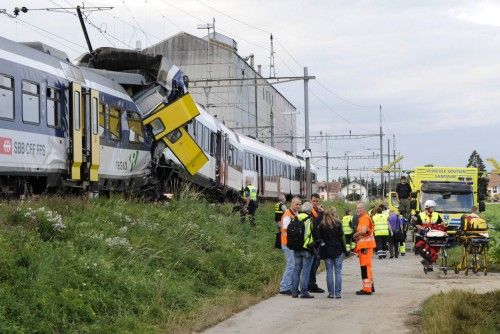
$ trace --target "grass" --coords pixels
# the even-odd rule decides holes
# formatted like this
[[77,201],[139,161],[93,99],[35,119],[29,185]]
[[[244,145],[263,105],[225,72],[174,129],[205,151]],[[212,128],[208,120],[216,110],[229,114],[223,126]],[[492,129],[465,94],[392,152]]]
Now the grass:
[[280,251],[273,248],[275,230],[273,204],[261,204],[257,212],[257,228],[239,224],[239,216],[231,213],[232,205],[213,206],[193,194],[186,194],[184,198],[167,203],[148,203],[120,198],[90,200],[86,198],[64,197],[50,197],[27,201],[0,202],[0,333],[153,333],[157,332],[188,333],[206,328],[253,304],[276,293],[283,268],[283,257]]
[[470,292],[455,290],[447,293],[440,293],[431,297],[424,302],[420,314],[420,319],[418,333],[428,334],[477,333],[500,333],[500,290],[481,294]]

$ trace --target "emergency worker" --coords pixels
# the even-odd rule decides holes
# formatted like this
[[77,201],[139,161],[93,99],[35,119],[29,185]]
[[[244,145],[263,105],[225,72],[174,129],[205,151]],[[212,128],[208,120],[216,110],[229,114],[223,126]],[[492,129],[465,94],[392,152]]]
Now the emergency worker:
[[274,220],[279,229],[279,227],[281,220],[282,217],[284,213],[287,209],[286,204],[286,198],[284,194],[280,194],[278,197],[278,201],[274,206],[274,211],[275,215]]
[[[312,228],[316,236],[319,232],[319,223],[323,220],[324,211],[320,203],[320,195],[314,192],[311,196],[311,200],[310,202],[312,206],[310,213],[312,220]],[[319,256],[314,256],[312,264],[310,269],[309,282],[309,291],[315,293],[323,293],[326,291],[319,287],[316,281],[317,271],[320,264],[320,260]],[[314,249],[314,254],[319,254],[319,245],[313,245]]]
[[312,210],[312,206],[310,202],[305,202],[301,208],[301,212],[297,215],[298,220],[304,223],[304,238],[303,249],[294,251],[294,269],[292,279],[292,298],[297,298],[299,295],[299,283],[300,285],[300,298],[315,298],[309,292],[308,288],[309,284],[309,278],[313,261],[315,257],[312,247],[314,246],[313,227],[313,219],[310,214]]
[[375,292],[373,279],[372,266],[373,249],[376,247],[373,233],[374,227],[372,219],[366,212],[366,208],[364,203],[361,202],[357,204],[356,209],[358,217],[358,223],[356,231],[353,236],[354,240],[356,240],[356,244],[355,251],[358,255],[360,264],[362,281],[362,289],[356,292],[357,295],[370,295]]
[[383,211],[383,206],[378,206],[380,207],[375,208],[375,213],[372,218],[374,225],[374,234],[376,243],[377,251],[377,255],[379,259],[385,259],[387,255],[387,251],[388,249],[387,245],[389,240],[390,232],[388,217]]
[[350,209],[346,209],[345,214],[342,219],[342,229],[344,234],[347,253],[348,253],[354,250],[355,245],[354,241],[352,237],[353,231],[353,225],[352,227],[353,220],[353,216]]
[[246,181],[246,186],[244,189],[243,194],[244,200],[244,204],[240,213],[240,217],[241,223],[245,223],[246,219],[249,214],[250,217],[250,225],[254,227],[256,226],[255,219],[255,213],[257,209],[258,205],[257,198],[257,189],[251,182],[248,178]]
[[[443,224],[443,221],[441,217],[438,213],[434,211],[435,207],[437,206],[435,200],[427,200],[424,204],[424,211],[419,213],[416,217],[415,226],[418,234],[422,234],[426,229],[438,229],[443,231],[447,231]],[[420,262],[425,266],[426,266],[428,271],[432,271],[431,263],[424,258],[424,260]],[[439,252],[439,247],[430,247],[437,253]]]
[[443,224],[443,221],[441,217],[438,213],[434,211],[435,207],[437,206],[435,200],[427,200],[424,204],[424,211],[419,213],[416,217],[415,227],[419,230],[422,230],[426,228],[431,228],[435,224]]
[[278,230],[275,237],[275,248],[280,249],[281,249],[281,232],[280,225],[281,219],[284,213],[287,209],[286,204],[286,198],[284,194],[280,194],[278,197],[278,201],[279,202],[275,203],[274,210],[274,215],[275,213],[274,219],[276,226]]
[[294,265],[295,261],[294,256],[294,251],[287,247],[287,228],[290,223],[299,213],[301,206],[301,199],[298,197],[294,197],[291,201],[290,208],[285,211],[282,216],[280,224],[281,234],[281,248],[284,254],[286,264],[280,285],[280,294],[288,295],[292,295],[292,278],[294,270]]

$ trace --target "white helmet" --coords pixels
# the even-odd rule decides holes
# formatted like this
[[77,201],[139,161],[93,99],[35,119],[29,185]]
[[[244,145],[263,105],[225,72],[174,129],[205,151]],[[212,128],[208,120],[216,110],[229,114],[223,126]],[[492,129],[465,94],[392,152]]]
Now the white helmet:
[[437,206],[436,202],[433,200],[426,200],[425,205],[424,203],[424,207],[425,209],[435,207]]

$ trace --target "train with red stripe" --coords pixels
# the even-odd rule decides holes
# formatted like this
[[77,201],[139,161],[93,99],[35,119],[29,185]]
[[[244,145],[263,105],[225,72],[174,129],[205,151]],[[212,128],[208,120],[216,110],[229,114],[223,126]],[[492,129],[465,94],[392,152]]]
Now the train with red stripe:
[[[82,56],[76,64],[70,62],[65,53],[42,43],[19,43],[0,37],[0,195],[25,195],[62,190],[83,190],[95,194],[115,191],[152,195],[156,197],[173,190],[171,186],[179,180],[191,183],[220,199],[238,197],[247,180],[257,186],[260,198],[274,198],[281,193],[292,196],[305,194],[305,162],[301,157],[279,150],[253,138],[237,134],[213,117],[201,106],[190,101],[182,72],[162,57],[152,57],[136,51],[102,48]],[[311,166],[312,191],[316,191],[316,169]],[[167,133],[161,138],[157,135],[163,131]]]

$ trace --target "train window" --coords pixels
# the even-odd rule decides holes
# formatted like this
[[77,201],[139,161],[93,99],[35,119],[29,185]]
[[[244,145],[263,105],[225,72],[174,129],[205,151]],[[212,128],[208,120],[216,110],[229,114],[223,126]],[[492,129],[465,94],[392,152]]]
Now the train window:
[[0,118],[10,119],[14,119],[14,82],[13,78],[4,75],[0,75],[0,106],[3,106],[0,109]]
[[228,164],[232,166],[234,163],[234,149],[232,145],[229,145],[228,152]]
[[111,139],[120,140],[121,138],[121,120],[120,116],[121,114],[120,110],[117,109],[113,107],[110,107],[109,119],[110,125],[110,133]]
[[92,133],[93,135],[97,135],[99,126],[98,125],[98,115],[99,103],[97,98],[95,96],[93,99],[92,97],[91,114],[91,121]]
[[129,142],[136,143],[143,143],[144,141],[144,137],[142,123],[140,118],[138,114],[134,113],[128,113],[127,115],[128,119],[129,133]]
[[78,131],[80,130],[81,124],[81,119],[80,105],[81,107],[80,98],[80,92],[78,91],[74,91],[73,96],[73,111],[74,125],[74,129]]
[[203,138],[205,148],[205,152],[210,152],[210,136],[211,132],[209,128],[205,127],[204,128],[204,140]]
[[52,88],[47,88],[47,125],[50,127],[54,127],[59,128],[61,125],[61,112],[60,95],[60,91],[56,89]]
[[22,107],[23,121],[25,122],[39,124],[40,116],[40,89],[39,85],[34,83],[23,80],[22,83]]
[[243,164],[244,162],[243,163],[244,158],[243,153],[241,150],[237,150],[238,156],[237,165],[238,167],[243,168]]
[[188,123],[187,126],[187,130],[190,135],[194,137],[195,137],[194,135],[194,131],[193,127],[194,123],[194,119],[193,121]]
[[99,135],[102,139],[104,137],[105,129],[105,108],[103,104],[99,104],[98,120],[99,128]]
[[199,122],[197,122],[196,129],[196,140],[199,146],[203,148],[203,144],[202,146],[203,140],[203,124]]
[[211,156],[215,156],[216,152],[216,140],[217,136],[216,133],[212,132],[211,131],[210,140],[210,152]]

